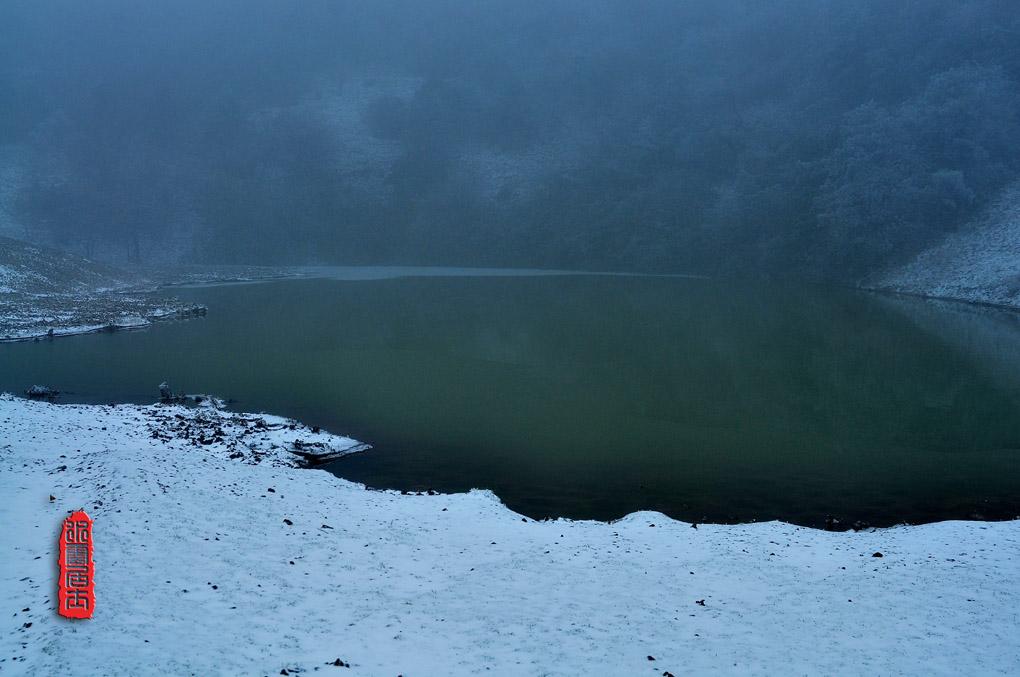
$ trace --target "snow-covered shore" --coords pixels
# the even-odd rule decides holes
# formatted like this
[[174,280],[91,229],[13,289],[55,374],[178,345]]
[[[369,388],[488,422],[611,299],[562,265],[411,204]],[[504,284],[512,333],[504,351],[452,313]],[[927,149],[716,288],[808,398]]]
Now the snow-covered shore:
[[204,314],[204,306],[190,305],[157,295],[152,284],[136,275],[66,253],[6,238],[0,237],[0,341],[17,341],[113,330],[141,328],[159,320],[182,319]]
[[0,236],[0,341],[22,341],[115,330],[145,328],[154,322],[203,316],[208,309],[200,304],[188,304],[160,293],[159,288],[203,284],[256,281],[307,276],[303,269],[253,266],[177,266],[158,271],[129,271],[94,262],[75,255]]
[[[58,405],[1,395],[0,402],[0,598],[6,611],[0,629],[0,672],[7,674],[347,674],[380,675],[499,674],[503,675],[824,674],[1017,674],[1020,662],[1020,523],[945,523],[862,532],[830,533],[776,523],[729,526],[684,524],[653,513],[637,513],[615,523],[557,521],[535,522],[508,511],[490,492],[432,496],[373,491],[298,464],[281,445],[313,435],[336,451],[357,444],[278,419],[172,407]],[[92,620],[68,621],[55,613],[57,538],[64,515],[83,506],[95,520],[97,609]]]

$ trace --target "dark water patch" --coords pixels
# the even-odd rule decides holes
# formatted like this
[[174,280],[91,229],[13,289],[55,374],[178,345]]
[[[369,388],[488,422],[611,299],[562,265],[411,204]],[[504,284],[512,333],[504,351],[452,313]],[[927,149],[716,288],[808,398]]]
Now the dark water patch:
[[719,522],[777,519],[820,526],[831,513],[848,524],[861,519],[875,525],[957,518],[1013,518],[1020,513],[1020,359],[1001,349],[1012,341],[1020,356],[1020,332],[999,331],[993,362],[971,342],[947,341],[931,325],[960,323],[949,311],[932,310],[922,323],[869,295],[846,291],[661,278],[556,276],[548,277],[442,277],[357,280],[295,280],[256,285],[174,291],[209,305],[207,319],[154,327],[147,332],[71,338],[51,343],[0,346],[0,388],[17,392],[38,382],[73,394],[73,400],[153,402],[159,382],[169,380],[174,389],[236,398],[236,408],[283,414],[373,444],[376,449],[327,466],[338,475],[376,487],[460,491],[475,487],[492,488],[511,508],[533,517],[616,518],[634,510],[653,509],[686,520]]

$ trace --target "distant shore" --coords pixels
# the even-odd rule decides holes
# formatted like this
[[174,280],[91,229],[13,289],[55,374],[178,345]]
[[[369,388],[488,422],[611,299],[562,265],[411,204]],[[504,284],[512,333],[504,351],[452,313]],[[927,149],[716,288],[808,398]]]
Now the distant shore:
[[203,304],[182,302],[160,290],[177,286],[258,281],[304,276],[300,269],[283,267],[227,266],[191,266],[172,268],[156,274],[116,270],[72,256],[5,239],[2,244],[8,249],[0,260],[0,342],[43,340],[81,334],[145,328],[158,321],[181,320],[203,316],[208,310]]
[[[158,321],[189,319],[204,315],[208,309],[202,304],[186,303],[166,294],[166,290],[213,285],[242,284],[292,278],[325,278],[343,280],[371,280],[410,276],[443,276],[629,275],[625,273],[553,270],[467,268],[444,268],[413,266],[305,266],[275,267],[253,266],[187,266],[143,276],[139,273],[129,282],[110,280],[99,286],[56,282],[42,289],[32,288],[30,276],[6,274],[0,263],[0,342],[41,340],[80,334],[145,328]],[[876,278],[857,287],[864,291],[942,301],[957,302],[1010,310],[1020,310],[1020,295],[1010,296],[998,291],[965,288],[931,289]],[[673,277],[709,279],[703,276],[686,275],[667,275]]]

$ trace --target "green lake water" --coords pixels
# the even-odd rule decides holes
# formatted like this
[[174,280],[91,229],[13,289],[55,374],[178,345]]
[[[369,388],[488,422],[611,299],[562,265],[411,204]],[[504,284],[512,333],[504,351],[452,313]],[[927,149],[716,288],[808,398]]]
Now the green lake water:
[[19,392],[36,383],[69,392],[61,402],[153,402],[161,380],[178,390],[235,398],[235,409],[281,414],[371,443],[375,449],[330,464],[326,469],[371,487],[446,491],[491,488],[513,509],[533,517],[614,518],[644,508],[693,522],[779,519],[821,526],[828,515],[880,525],[955,518],[1020,516],[1020,323],[1008,313],[882,297],[845,290],[637,276],[435,276],[380,279],[313,279],[175,290],[169,293],[209,305],[207,318],[156,325],[147,330],[0,345],[0,389]]

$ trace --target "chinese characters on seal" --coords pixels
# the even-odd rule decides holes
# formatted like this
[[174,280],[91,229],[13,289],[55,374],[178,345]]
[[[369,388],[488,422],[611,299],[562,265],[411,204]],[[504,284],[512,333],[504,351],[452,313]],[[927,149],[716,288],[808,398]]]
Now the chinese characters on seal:
[[59,558],[58,609],[60,614],[69,618],[91,618],[95,604],[94,585],[94,564],[93,560],[92,521],[84,511],[76,511],[64,521],[60,541]]

